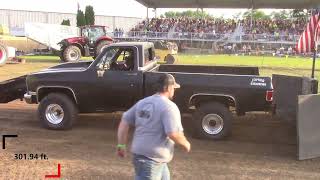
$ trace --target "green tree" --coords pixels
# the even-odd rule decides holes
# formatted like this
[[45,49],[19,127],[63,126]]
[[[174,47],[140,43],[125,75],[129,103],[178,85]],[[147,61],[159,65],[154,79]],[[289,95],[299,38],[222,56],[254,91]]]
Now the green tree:
[[85,15],[86,25],[94,25],[95,23],[95,15],[94,10],[92,6],[86,6],[85,11]]
[[166,18],[176,18],[177,16],[176,17],[176,12],[172,11],[167,11],[169,12],[165,12],[165,14],[164,14]]
[[244,11],[243,18],[246,19],[250,19],[251,17],[252,16],[254,20],[267,19],[271,19],[271,17],[263,12],[264,11],[258,10],[252,10],[254,11],[249,10],[245,12]]
[[77,27],[84,26],[86,25],[86,21],[83,11],[79,10],[78,9],[77,16]]
[[233,19],[236,19],[237,20],[241,18],[242,17],[242,13],[240,12],[237,13],[233,15],[232,14]]
[[269,15],[273,18],[271,19],[289,19],[291,15],[289,14],[292,12],[287,12],[286,10],[282,10],[278,12],[276,11],[274,11]]
[[197,11],[188,10],[186,11],[181,12],[169,11],[164,14],[166,18],[177,18],[181,17],[198,18],[212,18],[212,16],[206,12],[205,11],[195,10]]
[[70,26],[70,20],[68,18],[67,20],[63,20],[61,24],[62,25]]
[[294,18],[299,18],[297,19],[303,18],[307,18],[308,16],[308,12],[307,12],[302,9],[294,9],[291,13],[291,17]]

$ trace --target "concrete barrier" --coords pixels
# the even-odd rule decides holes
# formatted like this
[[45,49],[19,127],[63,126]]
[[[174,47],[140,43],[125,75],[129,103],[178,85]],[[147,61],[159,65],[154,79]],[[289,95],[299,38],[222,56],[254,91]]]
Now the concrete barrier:
[[275,111],[276,114],[280,119],[288,122],[294,124],[296,123],[297,116],[298,102],[298,96],[300,95],[317,94],[318,81],[307,77],[301,77],[281,75],[273,75],[272,78],[274,89],[274,103],[276,108]]
[[315,158],[320,156],[320,94],[316,95],[300,95],[298,98],[298,112],[297,125],[298,155],[298,159],[301,160]]

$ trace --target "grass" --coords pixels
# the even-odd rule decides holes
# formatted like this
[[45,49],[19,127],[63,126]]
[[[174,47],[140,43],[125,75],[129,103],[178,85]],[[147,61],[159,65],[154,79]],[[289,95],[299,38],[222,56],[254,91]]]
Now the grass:
[[[311,58],[291,57],[287,58],[283,57],[274,57],[252,56],[237,56],[231,55],[233,56],[225,55],[179,55],[178,60],[178,64],[192,64],[197,65],[201,64],[206,65],[215,65],[238,66],[255,66],[259,67],[260,73],[263,76],[272,76],[272,74],[279,74],[296,76],[300,76],[311,77],[311,73],[312,65],[313,60]],[[316,65],[315,78],[320,79],[320,61],[316,61]]]
[[[26,63],[24,64],[6,64],[5,66],[1,67],[0,68],[0,81],[24,75],[29,73],[38,71],[55,65],[59,63],[60,63],[60,58],[57,56],[20,56],[20,58],[22,58],[26,59]],[[83,60],[92,60],[92,58],[88,57],[84,58],[81,59]]]
[[[35,55],[33,56],[21,56],[19,57],[25,59],[29,62],[34,62],[32,63],[36,62],[53,63],[57,63],[61,62],[59,56],[52,56],[48,55],[48,56]],[[90,57],[82,57],[81,60],[94,60]]]
[[[179,64],[210,65],[216,65],[239,66],[258,66],[260,70],[260,74],[264,76],[272,76],[272,74],[279,74],[299,76],[305,76],[310,77],[311,75],[312,59],[308,58],[299,58],[291,57],[287,58],[273,57],[251,56],[239,56],[217,55],[183,55],[183,54],[178,57],[179,58],[178,62]],[[2,80],[15,77],[40,70],[60,63],[60,60],[58,56],[23,56],[22,58],[26,59],[27,63],[23,64],[8,64],[5,66],[0,68],[0,80]],[[316,64],[316,78],[320,80],[320,60]],[[89,57],[85,57],[87,58],[82,58],[82,60],[93,60]]]
[[[216,65],[220,65],[243,66],[247,66],[270,67],[287,68],[296,69],[310,69],[312,66],[312,59],[306,58],[301,58],[291,57],[287,58],[273,57],[251,56],[239,56],[219,55],[180,55],[179,58],[179,63],[186,64],[197,64]],[[316,67],[320,70],[320,64],[318,63]]]

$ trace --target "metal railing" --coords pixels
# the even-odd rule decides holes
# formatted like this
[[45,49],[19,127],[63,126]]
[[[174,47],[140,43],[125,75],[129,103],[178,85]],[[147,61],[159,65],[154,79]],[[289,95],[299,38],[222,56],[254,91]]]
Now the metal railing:
[[179,40],[202,41],[212,41],[214,42],[223,40],[224,41],[239,43],[244,42],[273,42],[296,43],[299,39],[299,35],[281,35],[259,34],[236,34],[230,33],[226,34],[212,33],[202,33],[180,32],[175,32],[171,33],[165,32],[138,31],[132,31],[128,32],[113,32],[109,35],[116,39],[140,39],[144,40],[146,39],[155,40],[159,39],[164,40]]

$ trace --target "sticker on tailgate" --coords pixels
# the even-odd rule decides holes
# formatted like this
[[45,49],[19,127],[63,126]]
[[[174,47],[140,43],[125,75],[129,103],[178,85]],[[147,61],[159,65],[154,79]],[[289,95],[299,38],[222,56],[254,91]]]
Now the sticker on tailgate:
[[265,86],[263,87],[267,86],[266,81],[265,83],[265,79],[259,78],[253,78],[251,81],[250,85],[253,86]]

